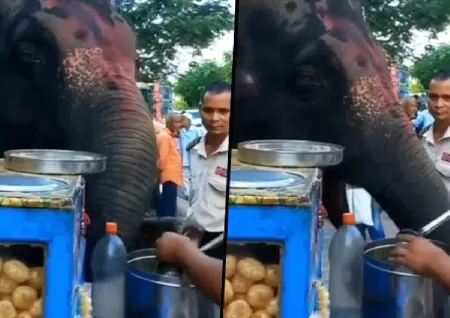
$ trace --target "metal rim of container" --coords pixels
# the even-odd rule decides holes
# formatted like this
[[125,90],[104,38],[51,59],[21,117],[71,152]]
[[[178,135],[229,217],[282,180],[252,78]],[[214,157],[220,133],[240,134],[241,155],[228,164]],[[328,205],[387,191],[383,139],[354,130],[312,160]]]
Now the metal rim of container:
[[[344,147],[335,144],[303,140],[270,140],[254,140],[242,142],[237,144],[238,154],[238,160],[251,164],[264,166],[279,167],[302,167],[307,168],[332,166],[337,165],[342,162],[343,158]],[[274,149],[260,149],[249,146],[258,144],[263,144],[280,144],[284,143],[297,144],[300,146],[317,146],[326,147],[330,149],[309,152],[307,151],[286,150],[282,151]],[[307,164],[290,158],[283,163],[276,163],[273,158],[267,159],[263,158],[268,155],[273,156],[294,156],[298,155],[316,157],[322,155],[333,160],[310,160],[311,162]],[[252,160],[248,160],[248,156],[252,158]]]
[[[86,156],[87,157],[91,157],[95,160],[106,160],[107,156],[100,154],[91,152],[59,149],[17,149],[13,150],[9,150],[4,152],[4,158],[14,156],[14,158],[21,158],[39,160],[51,161],[55,162],[60,161],[77,162],[81,162],[86,161]],[[47,152],[48,153],[59,153],[63,154],[72,155],[76,154],[76,156],[80,157],[84,156],[85,158],[78,158],[74,157],[70,159],[53,159],[49,158],[41,159],[37,157],[29,157],[17,155],[21,153],[30,153],[30,154],[34,153],[38,154]]]
[[[107,156],[100,154],[90,152],[54,149],[16,149],[14,150],[9,150],[4,152],[4,167],[8,170],[27,173],[40,174],[78,175],[87,174],[94,174],[103,172],[106,168],[106,164]],[[51,158],[47,157],[43,158],[38,157],[39,154],[46,154],[64,154],[61,158]],[[61,167],[55,167],[56,164],[65,165],[67,169],[62,169]],[[69,170],[66,166],[77,164],[76,169],[72,166]],[[88,168],[79,165],[86,164]]]
[[[260,140],[254,140],[246,141],[238,143],[237,147],[238,151],[240,149],[258,150],[262,152],[269,152],[271,151],[276,152],[276,150],[266,150],[255,148],[244,147],[248,145],[253,145],[258,143],[262,144],[267,143],[265,144],[276,143],[287,143],[307,145],[307,144],[317,146],[329,147],[331,149],[322,151],[314,151],[313,154],[329,154],[330,150],[340,152],[342,152],[345,148],[342,146],[330,143],[323,142],[319,142],[307,140],[299,140],[277,139],[264,139]],[[295,154],[299,151],[289,150],[282,153],[291,154]]]
[[[378,249],[383,248],[395,246],[395,244],[387,244],[385,245],[375,246],[365,250],[364,253],[364,263],[368,266],[376,269],[386,273],[400,275],[411,277],[420,277],[420,276],[411,272],[404,271],[392,270],[378,266],[370,262],[372,261],[370,260],[381,263],[387,263],[384,261],[380,261],[375,258],[368,255],[367,256],[368,253]],[[367,244],[370,245],[371,243]]]
[[[142,270],[135,267],[131,268],[133,262],[140,261],[138,260],[152,259],[156,258],[156,255],[146,255],[133,257],[133,254],[137,254],[154,251],[155,249],[149,248],[151,249],[142,249],[135,251],[131,252],[128,257],[127,263],[127,267],[126,272],[135,277],[155,284],[164,286],[169,287],[173,287],[195,289],[195,287],[193,284],[187,285],[183,285],[181,277],[170,276],[168,275],[164,275],[152,272],[146,272]],[[157,280],[146,277],[139,273],[148,273],[149,275],[153,275],[170,281]]]
[[[189,289],[195,289],[195,286],[191,284],[189,285],[185,285],[183,286],[182,284],[170,283],[162,281],[155,280],[147,278],[132,272],[131,270],[127,269],[127,271],[131,276],[147,281],[145,282],[150,282],[156,284],[156,285],[160,285],[168,287],[173,287]],[[156,275],[160,277],[171,277],[169,276],[152,273],[152,275]]]

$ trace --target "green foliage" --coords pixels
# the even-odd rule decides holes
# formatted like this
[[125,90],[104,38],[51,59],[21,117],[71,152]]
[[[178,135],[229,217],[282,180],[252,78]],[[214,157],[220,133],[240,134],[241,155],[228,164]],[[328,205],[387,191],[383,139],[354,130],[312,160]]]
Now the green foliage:
[[207,47],[216,39],[233,28],[234,19],[226,0],[210,0],[206,1],[184,0],[156,0],[152,1],[140,1],[126,7],[123,14],[137,34],[137,45],[142,64],[141,69],[141,81],[163,80],[176,72],[175,56],[179,48],[193,48],[198,52],[202,49]]
[[188,106],[185,100],[181,98],[182,99],[176,99],[174,102],[174,109],[180,111],[184,110],[188,108]]
[[417,78],[420,84],[424,87],[428,87],[429,83],[433,77],[441,69],[450,67],[450,45],[443,45],[430,50],[426,53],[413,65],[412,70],[412,75]]
[[414,51],[409,46],[413,38],[413,33],[415,30],[428,31],[431,37],[444,30],[450,24],[450,1],[446,0],[362,0],[365,16],[372,33],[386,51],[388,55],[394,58],[397,62],[403,59],[414,55]]
[[424,87],[420,82],[416,81],[415,82],[413,81],[411,85],[411,94],[413,94],[424,93],[425,91]]
[[175,87],[175,93],[180,94],[186,102],[189,108],[193,108],[197,107],[204,93],[206,86],[212,82],[218,80],[224,80],[231,84],[232,76],[232,56],[230,52],[224,55],[224,64],[219,64],[214,61],[205,61],[199,64],[193,63],[189,71],[180,77]]

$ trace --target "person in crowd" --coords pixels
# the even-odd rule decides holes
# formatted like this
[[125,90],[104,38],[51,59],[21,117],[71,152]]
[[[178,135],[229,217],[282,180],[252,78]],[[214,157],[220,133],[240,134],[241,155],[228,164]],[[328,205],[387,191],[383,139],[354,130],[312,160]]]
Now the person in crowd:
[[357,226],[365,240],[368,234],[371,240],[384,239],[385,237],[381,214],[382,212],[381,206],[373,199],[367,191],[361,188],[348,185],[346,185],[346,193],[350,211],[355,215],[355,218],[360,222]]
[[174,216],[177,208],[177,191],[178,187],[183,185],[182,165],[181,156],[177,149],[175,138],[178,136],[181,128],[181,116],[178,114],[169,114],[166,119],[166,128],[157,135],[158,159],[158,167],[160,171],[160,178],[162,185],[162,190],[157,209],[157,216],[159,217]]
[[198,130],[192,129],[191,124],[191,118],[189,114],[182,114],[182,129],[180,133],[180,150],[182,155],[183,171],[183,193],[182,197],[185,199],[189,198],[190,189],[189,184],[190,186],[190,157],[189,153],[187,149],[189,144],[200,137],[200,133]]
[[[231,87],[227,82],[219,81],[213,83],[207,88],[200,107],[200,114],[203,125],[207,131],[205,135],[192,142],[188,147],[191,168],[190,183],[190,215],[189,219],[203,229],[202,237],[198,239],[201,245],[205,244],[220,235],[224,230],[227,197],[226,193],[228,170],[229,124],[231,100]],[[212,250],[209,254],[218,258],[223,258],[224,246]]]
[[413,97],[408,97],[404,99],[402,105],[405,112],[408,117],[411,121],[415,118],[416,118],[418,108],[418,104],[417,100]]
[[448,270],[450,267],[450,257],[445,251],[425,238],[405,234],[403,235],[399,235],[397,238],[401,244],[397,244],[395,249],[391,253],[389,260],[394,263],[409,268],[418,275],[431,278],[441,283],[447,292],[450,293],[450,271]]
[[155,134],[157,134],[163,130],[165,129],[165,125],[157,120],[156,115],[156,110],[154,108],[150,109],[150,110],[152,117]]
[[417,118],[413,121],[417,135],[420,137],[422,137],[424,133],[428,130],[431,125],[433,124],[434,120],[433,116],[430,113],[429,109],[428,108],[418,113]]
[[431,81],[429,87],[429,110],[434,119],[434,123],[430,127],[423,135],[424,146],[429,156],[434,163],[437,171],[438,171],[449,192],[450,190],[450,111],[450,69],[446,69],[439,72]]
[[[154,130],[155,135],[158,135],[161,131],[165,129],[165,125],[156,119],[156,111],[154,108],[150,108],[150,112],[153,124]],[[159,186],[157,186],[154,191],[152,203],[152,208],[155,212],[156,211],[159,205],[161,194],[161,190]],[[160,185],[160,171],[157,178],[157,184]]]
[[179,265],[184,271],[192,283],[207,297],[213,302],[220,306],[222,299],[222,283],[223,261],[208,256],[201,252],[195,243],[185,236],[170,232],[165,232],[156,243],[156,255],[160,260],[165,262]]

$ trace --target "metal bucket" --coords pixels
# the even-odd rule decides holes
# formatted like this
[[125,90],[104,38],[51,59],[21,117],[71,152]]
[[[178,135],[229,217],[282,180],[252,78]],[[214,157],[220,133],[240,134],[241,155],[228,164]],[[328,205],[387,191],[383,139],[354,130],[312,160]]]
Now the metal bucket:
[[[448,296],[440,284],[431,279],[418,276],[410,272],[406,269],[402,269],[389,262],[388,258],[397,241],[394,239],[386,239],[373,242],[366,245],[364,255],[364,271],[363,318],[378,318],[382,317],[391,318],[427,318],[450,317],[450,310]],[[447,249],[443,244],[435,243]]]
[[210,301],[193,286],[185,283],[177,276],[162,275],[155,273],[156,267],[156,260],[154,249],[144,249],[133,252],[129,254],[126,272],[126,278],[127,318],[216,318],[220,317],[220,308]]

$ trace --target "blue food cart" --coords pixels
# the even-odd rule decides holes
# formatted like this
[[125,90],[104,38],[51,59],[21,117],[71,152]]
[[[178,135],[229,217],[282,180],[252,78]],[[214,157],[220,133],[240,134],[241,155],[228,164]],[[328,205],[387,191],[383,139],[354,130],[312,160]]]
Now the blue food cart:
[[[333,145],[300,141],[263,140],[243,143],[232,153],[229,198],[227,262],[227,284],[231,291],[226,302],[225,317],[228,311],[234,310],[244,291],[251,311],[263,317],[329,317],[329,307],[327,293],[322,277],[321,269],[322,257],[323,221],[320,214],[321,190],[321,167],[338,164],[342,159],[343,149]],[[244,284],[242,276],[252,279],[247,273],[251,264],[253,273],[266,266],[265,280],[257,281],[257,276],[250,282],[248,291],[241,288]],[[252,302],[250,295],[257,284],[261,296],[264,292],[276,306]],[[271,270],[277,263],[279,284],[266,282]],[[241,301],[238,310],[245,310],[245,304]],[[229,272],[228,267],[236,267],[235,273]],[[267,286],[272,287],[272,292]]]
[[[5,153],[5,159],[0,161],[0,242],[3,244],[0,249],[0,256],[4,261],[0,279],[11,278],[6,271],[6,261],[9,261],[22,271],[23,279],[11,283],[11,293],[18,284],[37,288],[29,292],[33,303],[25,304],[16,304],[13,296],[11,301],[4,298],[1,306],[8,308],[10,313],[33,313],[38,317],[52,318],[69,317],[91,317],[90,296],[84,285],[83,276],[83,261],[85,246],[83,227],[84,183],[81,174],[102,172],[106,164],[106,158],[94,154],[51,150],[19,150]],[[33,282],[40,268],[42,284],[37,287]],[[32,173],[19,171],[34,171]]]

